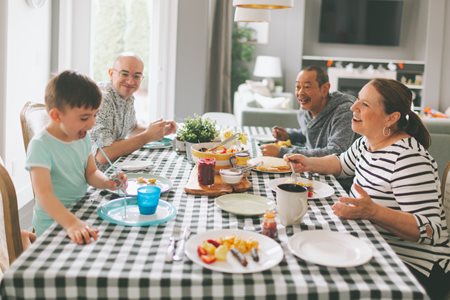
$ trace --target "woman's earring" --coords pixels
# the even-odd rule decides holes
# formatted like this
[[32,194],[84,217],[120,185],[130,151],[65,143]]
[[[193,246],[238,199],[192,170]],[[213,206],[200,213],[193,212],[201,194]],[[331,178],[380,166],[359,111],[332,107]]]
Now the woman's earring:
[[391,131],[390,127],[385,127],[387,126],[383,127],[383,136],[387,137],[391,135]]

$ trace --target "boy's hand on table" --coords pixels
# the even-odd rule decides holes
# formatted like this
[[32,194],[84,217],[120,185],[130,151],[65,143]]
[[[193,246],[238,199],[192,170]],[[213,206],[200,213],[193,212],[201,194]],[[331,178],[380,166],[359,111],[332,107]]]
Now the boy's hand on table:
[[98,229],[90,227],[85,223],[78,219],[76,221],[67,228],[66,229],[67,234],[72,241],[79,245],[88,244],[90,244],[92,238],[95,242],[96,241],[98,237]]

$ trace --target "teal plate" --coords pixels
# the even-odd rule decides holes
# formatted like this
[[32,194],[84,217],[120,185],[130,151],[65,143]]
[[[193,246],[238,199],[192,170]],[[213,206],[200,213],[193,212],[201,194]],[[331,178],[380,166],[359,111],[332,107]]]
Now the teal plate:
[[[99,206],[97,210],[98,215],[107,222],[125,226],[155,226],[169,221],[176,216],[176,209],[172,204],[160,199],[156,212],[151,215],[140,215],[137,203],[137,197],[127,197],[125,198],[119,198],[105,203]],[[126,218],[125,216],[124,201],[126,204]]]
[[167,138],[163,138],[163,139],[145,144],[143,147],[149,149],[164,149],[172,147],[172,139]]

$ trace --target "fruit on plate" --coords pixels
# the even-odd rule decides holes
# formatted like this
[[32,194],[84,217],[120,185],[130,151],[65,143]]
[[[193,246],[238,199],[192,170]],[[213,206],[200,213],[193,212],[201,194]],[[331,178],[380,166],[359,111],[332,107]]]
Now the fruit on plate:
[[217,239],[209,239],[204,241],[199,245],[197,247],[197,252],[201,260],[206,263],[210,264],[216,261],[226,261],[229,250],[230,251],[234,252],[233,254],[243,266],[247,265],[246,257],[243,255],[252,252],[252,257],[255,262],[259,262],[258,250],[259,246],[259,242],[255,240],[249,239],[245,240],[232,235]]
[[137,183],[144,184],[155,184],[157,180],[156,178],[151,178],[147,179],[143,177],[138,177],[136,180]]

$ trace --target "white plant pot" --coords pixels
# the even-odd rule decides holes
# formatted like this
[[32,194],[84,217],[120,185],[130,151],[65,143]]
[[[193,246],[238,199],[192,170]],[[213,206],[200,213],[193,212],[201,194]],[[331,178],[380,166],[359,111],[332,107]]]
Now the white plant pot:
[[176,137],[173,141],[173,148],[178,152],[186,152],[186,145],[184,141],[178,140]]

